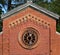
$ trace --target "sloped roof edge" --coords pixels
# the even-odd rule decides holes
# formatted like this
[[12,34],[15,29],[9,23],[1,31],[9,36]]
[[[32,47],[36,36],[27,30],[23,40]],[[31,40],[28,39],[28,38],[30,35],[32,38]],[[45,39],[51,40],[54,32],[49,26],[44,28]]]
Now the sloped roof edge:
[[24,4],[20,6],[18,6],[18,7],[13,9],[13,10],[10,11],[5,14],[3,14],[1,15],[1,19],[3,19],[19,11],[29,6],[30,6],[44,13],[45,13],[50,16],[56,18],[54,19],[59,19],[60,16],[54,13],[49,11],[46,9],[39,6],[34,3],[30,2]]

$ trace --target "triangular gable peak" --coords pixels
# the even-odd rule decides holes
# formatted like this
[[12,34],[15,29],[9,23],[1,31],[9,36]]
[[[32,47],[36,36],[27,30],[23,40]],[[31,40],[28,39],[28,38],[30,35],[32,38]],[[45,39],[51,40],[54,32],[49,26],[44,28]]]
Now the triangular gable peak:
[[35,9],[29,6],[30,7],[26,7],[26,9],[24,9],[12,15],[11,15],[5,19],[4,18],[4,22],[3,23],[7,25],[9,25],[10,28],[10,26],[14,26],[18,24],[19,24],[28,20],[31,20],[41,24],[49,26],[50,24],[54,24],[55,22],[55,20],[51,18],[51,17],[46,15],[46,14],[39,12]]

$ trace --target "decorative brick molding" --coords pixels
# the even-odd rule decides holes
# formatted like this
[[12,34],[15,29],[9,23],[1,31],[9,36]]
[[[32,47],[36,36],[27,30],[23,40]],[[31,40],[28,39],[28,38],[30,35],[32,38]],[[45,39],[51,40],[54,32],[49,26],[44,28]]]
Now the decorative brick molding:
[[29,19],[36,22],[38,24],[39,24],[49,27],[50,25],[50,23],[44,20],[43,19],[31,14],[28,14],[23,17],[17,19],[13,21],[9,24],[9,27],[13,27],[17,25],[18,24],[22,23],[23,22],[27,22],[28,19],[29,21]]

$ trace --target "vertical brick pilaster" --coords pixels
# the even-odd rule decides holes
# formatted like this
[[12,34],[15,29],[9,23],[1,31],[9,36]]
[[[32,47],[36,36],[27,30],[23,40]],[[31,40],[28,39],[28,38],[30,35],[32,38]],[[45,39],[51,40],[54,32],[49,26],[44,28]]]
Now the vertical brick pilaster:
[[3,55],[9,55],[9,31],[10,30],[6,29],[3,35]]
[[1,31],[0,36],[0,55],[2,55],[2,41],[3,33]]

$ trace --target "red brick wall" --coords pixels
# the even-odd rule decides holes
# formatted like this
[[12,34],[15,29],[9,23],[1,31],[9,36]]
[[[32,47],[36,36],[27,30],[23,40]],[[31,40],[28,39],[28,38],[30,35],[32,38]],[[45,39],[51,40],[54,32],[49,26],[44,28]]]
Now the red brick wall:
[[[28,8],[17,13],[10,16],[5,19],[4,18],[3,25],[3,34],[4,32],[3,37],[3,54],[6,55],[10,55],[8,54],[13,55],[17,54],[15,55],[19,54],[23,54],[24,55],[23,51],[24,53],[25,51],[26,55],[30,55],[38,53],[36,54],[46,54],[44,55],[49,54],[49,49],[50,48],[51,49],[51,53],[50,54],[55,55],[59,54],[58,53],[57,51],[56,53],[56,48],[58,48],[57,44],[58,45],[59,45],[58,42],[60,41],[56,40],[56,21],[52,18],[40,12],[38,12],[35,10],[28,7]],[[30,51],[28,50],[26,51],[25,49],[21,48],[18,42],[18,38],[17,40],[19,32],[22,33],[24,32],[22,31],[26,30],[24,29],[28,27],[32,27],[38,30],[39,31],[41,35],[40,34],[41,38],[42,39],[38,38],[41,40],[41,43],[39,43],[39,47],[34,50]],[[33,18],[34,20],[34,17],[38,19],[38,20],[33,21],[35,20],[32,21],[32,20],[29,21],[28,19],[28,22],[23,21],[23,18],[22,17],[28,18],[24,16],[30,14],[32,15],[31,20]],[[22,20],[20,22],[22,23],[18,23],[17,20]],[[40,19],[42,21],[37,21]],[[51,46],[49,47],[49,43]],[[11,24],[15,23],[14,24],[14,25]]]
[[2,55],[2,37],[3,35],[4,34],[0,33],[0,55]]
[[[9,44],[9,38],[10,36],[8,26],[4,27],[6,28],[2,27],[4,28],[3,33],[3,55],[9,55],[9,46],[10,42]],[[4,24],[3,23],[3,25],[4,25]]]
[[[58,55],[60,55],[60,34],[58,34],[56,35],[57,40],[56,41],[57,41],[57,43],[56,42],[57,46],[56,47],[57,50],[56,51],[58,53]],[[56,55],[57,55],[57,54]]]

